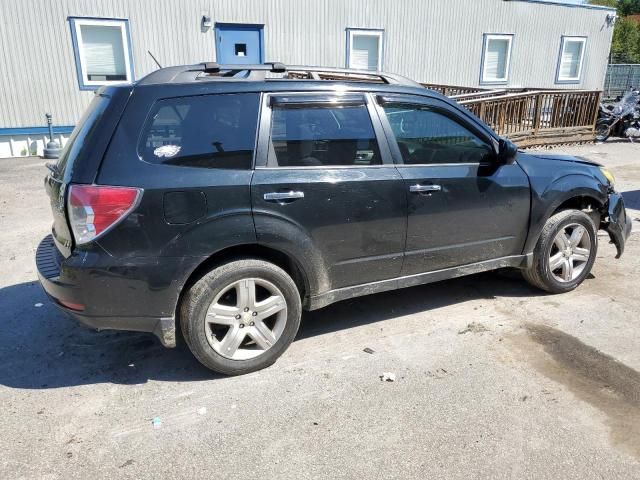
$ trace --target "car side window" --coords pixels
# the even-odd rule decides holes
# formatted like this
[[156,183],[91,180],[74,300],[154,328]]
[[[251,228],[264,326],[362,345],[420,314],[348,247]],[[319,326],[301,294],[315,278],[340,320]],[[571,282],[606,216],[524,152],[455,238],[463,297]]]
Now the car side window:
[[294,106],[278,105],[273,107],[268,165],[285,167],[340,166],[361,166],[378,165],[382,163],[378,144],[366,105],[323,106],[317,105],[302,106],[298,104]]
[[455,120],[439,111],[423,105],[415,105],[387,103],[383,107],[397,142],[404,164],[488,163],[494,154],[492,147],[475,134]]
[[142,159],[150,163],[192,167],[228,169],[250,169],[252,165],[259,108],[259,95],[252,93],[247,94],[226,94],[184,97],[161,100],[155,103],[142,133],[138,147],[138,152]]

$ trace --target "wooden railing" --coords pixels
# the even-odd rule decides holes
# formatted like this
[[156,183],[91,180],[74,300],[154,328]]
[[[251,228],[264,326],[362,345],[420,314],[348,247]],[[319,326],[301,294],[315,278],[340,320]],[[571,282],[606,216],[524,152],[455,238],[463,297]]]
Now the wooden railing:
[[449,97],[465,94],[475,93],[482,92],[487,92],[491,91],[490,89],[474,87],[455,86],[449,85],[436,84],[422,83],[424,87],[435,91]]
[[459,103],[467,108],[489,125],[500,135],[511,139],[521,146],[541,145],[554,143],[573,142],[592,140],[594,136],[594,127],[601,95],[600,91],[528,91],[528,92],[500,94],[492,96],[482,95],[470,98],[454,97]]

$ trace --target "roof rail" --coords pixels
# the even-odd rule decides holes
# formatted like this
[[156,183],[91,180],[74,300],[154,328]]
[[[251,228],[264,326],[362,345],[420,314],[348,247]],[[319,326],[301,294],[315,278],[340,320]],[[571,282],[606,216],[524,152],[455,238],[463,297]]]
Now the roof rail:
[[400,75],[385,72],[314,66],[287,66],[278,62],[249,65],[221,65],[214,62],[204,62],[198,64],[169,67],[156,70],[138,81],[138,85],[165,83],[187,83],[201,79],[207,79],[212,77],[254,81],[263,81],[272,73],[281,73],[286,74],[285,79],[300,79],[369,82],[403,85],[425,88],[420,84]]

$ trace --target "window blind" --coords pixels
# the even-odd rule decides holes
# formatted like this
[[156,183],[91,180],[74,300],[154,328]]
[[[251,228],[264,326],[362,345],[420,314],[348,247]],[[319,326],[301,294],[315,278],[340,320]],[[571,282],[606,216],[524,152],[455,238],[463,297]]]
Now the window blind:
[[81,25],[82,47],[84,60],[85,72],[88,80],[126,80],[125,54],[122,39],[122,30],[120,26],[94,25]]
[[356,69],[377,70],[381,69],[378,63],[380,45],[379,44],[379,36],[353,34],[352,45],[350,53],[350,67]]
[[584,43],[581,41],[569,40],[565,40],[562,55],[560,69],[560,79],[575,79],[579,77],[580,71],[580,65]]
[[510,41],[507,39],[488,39],[484,62],[484,81],[492,81],[505,80],[507,76],[507,60]]

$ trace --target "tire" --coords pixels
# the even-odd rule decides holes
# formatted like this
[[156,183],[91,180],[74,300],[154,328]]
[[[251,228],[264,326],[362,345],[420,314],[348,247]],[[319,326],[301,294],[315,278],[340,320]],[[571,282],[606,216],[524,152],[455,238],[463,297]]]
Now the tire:
[[599,142],[605,142],[609,137],[611,133],[611,129],[609,124],[609,120],[605,119],[599,119],[596,124],[596,129],[595,133],[596,133],[595,139]]
[[[566,210],[557,213],[548,219],[535,246],[531,266],[522,271],[524,278],[532,285],[547,292],[555,294],[571,291],[583,282],[590,272],[597,254],[597,230],[591,218],[584,212],[577,210]],[[584,231],[577,244],[573,245],[581,230],[575,227],[582,227]],[[564,232],[564,241],[560,236],[560,232]],[[560,250],[559,245],[565,245],[564,249]],[[588,248],[588,255],[584,252]],[[574,267],[569,267],[569,263]]]
[[272,263],[255,259],[242,259],[224,264],[212,270],[195,283],[184,296],[180,310],[180,323],[185,342],[198,361],[211,370],[227,375],[240,375],[263,369],[275,363],[293,341],[299,328],[301,315],[301,301],[300,294],[294,282],[286,272]]

